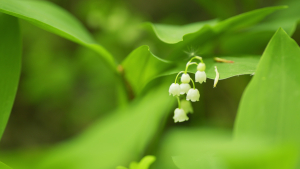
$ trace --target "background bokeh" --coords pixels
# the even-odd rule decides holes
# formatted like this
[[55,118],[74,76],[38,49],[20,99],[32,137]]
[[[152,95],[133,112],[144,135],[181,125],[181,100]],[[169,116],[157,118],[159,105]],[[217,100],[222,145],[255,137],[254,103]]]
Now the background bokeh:
[[[51,145],[67,139],[81,132],[96,120],[104,117],[117,107],[117,91],[114,86],[117,82],[113,75],[97,56],[95,52],[36,27],[20,19],[23,37],[23,58],[21,80],[13,109],[7,127],[0,144],[0,149],[5,150],[20,148],[28,148]],[[149,45],[154,54],[163,44],[141,26],[143,22],[149,22],[180,25],[217,18],[221,20],[245,12],[264,7],[289,3],[288,1],[250,0],[216,0],[212,2],[205,0],[153,0],[149,1],[141,0],[50,0],[65,9],[78,18],[93,35],[97,41],[112,53],[116,60],[120,62],[133,50],[141,45]],[[232,129],[239,102],[245,88],[252,76],[246,75],[220,81],[217,88],[213,89],[213,80],[208,80],[201,88],[201,101],[193,105],[196,111],[191,117],[190,121],[180,124],[174,124],[170,116],[166,126],[166,131],[175,125],[180,126],[206,126],[218,128]],[[250,52],[261,55],[268,41],[262,43],[262,49]],[[300,38],[298,29],[292,37],[298,42]],[[164,57],[162,53],[159,57]]]

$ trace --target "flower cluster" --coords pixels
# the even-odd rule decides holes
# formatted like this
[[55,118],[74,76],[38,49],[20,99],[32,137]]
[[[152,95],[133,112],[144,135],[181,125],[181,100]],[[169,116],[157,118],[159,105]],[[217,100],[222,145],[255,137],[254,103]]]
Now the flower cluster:
[[[206,67],[204,63],[203,62],[202,57],[196,56],[192,58],[191,59],[186,65],[185,71],[180,71],[177,75],[175,79],[175,83],[172,83],[169,89],[169,94],[174,96],[177,97],[178,103],[178,108],[175,109],[173,118],[175,123],[177,122],[181,122],[186,121],[189,119],[187,115],[188,111],[181,107],[180,96],[186,94],[186,100],[194,102],[199,101],[200,97],[200,95],[199,90],[195,88],[195,83],[187,72],[189,66],[194,64],[197,65],[197,71],[195,74],[195,82],[199,82],[201,84],[206,81],[206,75],[205,71]],[[181,83],[179,84],[177,83],[177,79],[180,74],[182,74],[181,79]],[[191,61],[195,59],[201,60],[200,61],[200,63],[193,62]],[[192,89],[189,83],[192,82],[193,86],[193,88]]]

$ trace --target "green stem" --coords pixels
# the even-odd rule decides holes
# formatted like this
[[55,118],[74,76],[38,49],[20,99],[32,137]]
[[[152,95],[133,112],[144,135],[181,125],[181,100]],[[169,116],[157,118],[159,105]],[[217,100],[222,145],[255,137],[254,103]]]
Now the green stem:
[[185,71],[180,71],[177,75],[175,79],[175,84],[176,84],[178,76]]
[[192,79],[191,77],[190,80],[191,80],[193,84],[193,88],[195,89],[195,85],[193,80]]
[[186,68],[184,72],[186,74],[189,66],[194,64],[197,65],[199,65],[195,62],[191,62],[189,61],[186,66]]
[[189,62],[190,62],[194,59],[198,59],[199,60],[203,63],[202,57],[198,56],[194,56],[196,57],[191,58]]
[[181,105],[179,96],[177,96],[178,106],[179,109],[181,109]]

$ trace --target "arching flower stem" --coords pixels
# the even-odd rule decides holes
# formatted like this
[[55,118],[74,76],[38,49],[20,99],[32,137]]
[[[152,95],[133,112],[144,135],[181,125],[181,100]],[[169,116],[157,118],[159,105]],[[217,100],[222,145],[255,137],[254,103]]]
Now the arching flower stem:
[[179,96],[177,96],[178,106],[179,109],[181,109],[181,104]]
[[201,61],[201,63],[204,63],[202,59],[202,57],[198,56],[194,56],[196,57],[191,58],[189,62],[190,62],[195,59],[197,59]]
[[175,84],[176,84],[178,76],[182,73],[184,73],[184,71],[180,71],[177,75],[175,79]]
[[193,87],[195,90],[195,85],[193,79],[191,77],[192,85],[193,83]]
[[186,74],[189,66],[194,64],[197,65],[199,64],[195,62],[191,62],[189,61],[186,66],[186,68],[184,72]]

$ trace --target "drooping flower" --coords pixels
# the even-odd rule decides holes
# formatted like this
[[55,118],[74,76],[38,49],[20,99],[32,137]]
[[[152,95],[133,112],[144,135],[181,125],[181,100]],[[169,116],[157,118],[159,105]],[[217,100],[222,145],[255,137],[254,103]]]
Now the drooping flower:
[[186,114],[183,109],[177,108],[176,108],[174,112],[174,114],[173,118],[175,123],[177,122],[181,122],[189,120],[188,116]]
[[191,88],[190,84],[186,83],[182,83],[181,85],[180,83],[180,94],[187,94],[188,92]]
[[204,82],[206,82],[206,73],[203,71],[197,71],[195,75],[195,82],[199,82],[201,84]]
[[174,84],[176,83],[172,83],[169,89],[169,95],[173,94],[171,95],[175,96],[180,96],[180,85],[178,83]]
[[200,94],[198,90],[199,89],[190,89],[187,94],[186,99],[187,100],[191,100],[193,102],[199,101],[200,95]]
[[189,83],[190,82],[190,78],[189,74],[185,73],[183,73],[181,77],[181,82],[184,83]]

